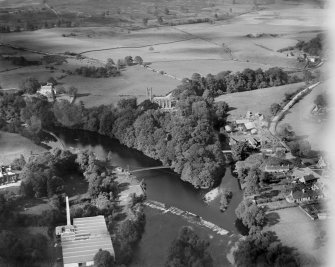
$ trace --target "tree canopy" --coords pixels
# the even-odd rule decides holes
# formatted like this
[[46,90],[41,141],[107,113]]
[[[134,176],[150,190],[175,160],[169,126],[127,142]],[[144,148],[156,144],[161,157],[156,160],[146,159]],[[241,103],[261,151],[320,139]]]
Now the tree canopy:
[[100,249],[96,254],[94,257],[94,266],[97,267],[113,267],[115,266],[114,262],[114,258],[113,257],[110,253],[109,251],[104,250]]
[[169,252],[168,258],[165,264],[166,267],[185,267],[190,266],[205,267],[209,267],[213,266],[213,259],[208,251],[209,243],[200,239],[191,227],[187,227],[185,226],[180,229],[178,236],[172,243]]

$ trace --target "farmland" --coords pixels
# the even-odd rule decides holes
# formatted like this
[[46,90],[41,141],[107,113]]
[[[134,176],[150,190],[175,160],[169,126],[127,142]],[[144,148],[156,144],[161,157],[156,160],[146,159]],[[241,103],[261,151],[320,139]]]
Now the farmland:
[[[80,94],[87,95],[79,99],[89,106],[102,104],[113,103],[122,96],[143,96],[147,87],[152,87],[155,95],[165,95],[176,87],[178,81],[167,76],[163,76],[149,70],[135,66],[126,68],[122,73],[121,77],[113,78],[90,79],[74,75],[64,75],[64,71],[73,70],[79,66],[95,65],[100,66],[106,62],[108,57],[116,61],[127,56],[141,56],[149,67],[157,71],[163,71],[180,80],[185,77],[189,77],[196,72],[202,75],[215,74],[225,70],[240,71],[246,68],[256,69],[261,68],[265,70],[272,67],[281,67],[287,70],[293,70],[301,67],[294,57],[287,57],[286,53],[278,53],[278,49],[293,45],[301,39],[312,38],[322,30],[322,22],[318,22],[306,16],[311,9],[307,6],[293,18],[286,20],[287,16],[292,16],[292,10],[301,10],[300,6],[293,6],[289,9],[276,5],[265,5],[263,10],[256,11],[224,21],[218,21],[214,24],[205,23],[174,26],[169,26],[122,32],[114,28],[102,27],[84,27],[43,29],[31,32],[8,33],[1,41],[17,46],[45,53],[62,54],[68,51],[74,53],[80,53],[87,58],[82,59],[68,58],[66,63],[61,66],[54,66],[53,71],[42,66],[25,67],[0,73],[1,87],[17,87],[20,79],[33,75],[43,82],[51,76],[64,78],[58,81],[66,87],[71,85],[77,87]],[[248,34],[254,35],[264,33],[262,37],[249,39]],[[24,52],[16,50],[16,52],[25,54],[30,57],[32,52]],[[312,10],[322,16],[323,9]],[[2,70],[9,69],[14,66],[5,66]],[[2,65],[7,62],[0,61]],[[279,22],[284,20],[286,24]],[[287,23],[291,23],[289,28]]]
[[272,103],[276,102],[280,103],[284,99],[285,93],[292,93],[296,91],[300,88],[304,86],[304,83],[296,83],[282,86],[260,89],[256,90],[224,95],[217,97],[215,101],[225,101],[229,106],[232,109],[229,113],[228,119],[235,119],[245,115],[247,111],[251,111],[254,113],[259,112],[267,117],[271,117],[270,111],[270,107]]

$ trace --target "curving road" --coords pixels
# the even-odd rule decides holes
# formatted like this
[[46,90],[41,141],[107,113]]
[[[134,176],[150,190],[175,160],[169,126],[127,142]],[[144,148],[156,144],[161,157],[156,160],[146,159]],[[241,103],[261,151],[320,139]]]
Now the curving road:
[[310,90],[311,90],[320,84],[320,82],[317,82],[307,87],[295,95],[281,110],[275,117],[271,120],[269,129],[270,133],[274,136],[276,136],[276,128],[278,123],[284,116],[287,111],[307,92]]

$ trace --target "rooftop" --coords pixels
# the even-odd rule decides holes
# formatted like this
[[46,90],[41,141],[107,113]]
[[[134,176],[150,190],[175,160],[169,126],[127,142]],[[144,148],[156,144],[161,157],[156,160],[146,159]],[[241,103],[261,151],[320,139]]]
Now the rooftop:
[[109,233],[108,233],[105,221],[104,216],[100,215],[100,216],[89,217],[79,218],[74,218],[73,223],[75,230],[75,236],[73,240],[62,239],[63,264],[78,263],[82,263],[92,261],[95,255],[100,249],[104,250],[108,250],[112,256],[115,256],[113,247]]

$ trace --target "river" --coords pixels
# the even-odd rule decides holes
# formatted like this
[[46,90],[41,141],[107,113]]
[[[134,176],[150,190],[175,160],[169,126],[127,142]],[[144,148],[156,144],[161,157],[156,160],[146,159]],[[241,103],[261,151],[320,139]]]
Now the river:
[[[136,175],[139,179],[144,179],[147,185],[147,199],[164,203],[196,214],[228,231],[227,236],[221,236],[203,227],[193,225],[180,216],[155,210],[149,207],[145,208],[147,222],[144,234],[135,254],[133,262],[131,266],[135,267],[155,267],[164,266],[168,249],[172,241],[176,236],[181,226],[186,225],[190,225],[194,227],[200,237],[209,239],[211,244],[210,249],[214,262],[215,266],[229,266],[226,256],[228,249],[228,245],[238,237],[238,232],[235,226],[236,217],[234,212],[242,197],[241,191],[238,185],[237,179],[232,176],[229,166],[226,170],[225,175],[220,186],[229,187],[233,193],[233,197],[227,210],[223,214],[219,210],[219,199],[215,200],[208,205],[202,199],[205,192],[201,190],[196,190],[191,184],[184,182],[179,179],[179,175],[168,169],[162,169],[137,172]],[[90,132],[59,129],[54,132],[63,142],[68,147],[84,149],[88,149],[92,151],[100,158],[106,157],[109,151],[111,151],[113,164],[119,166],[132,169],[159,166],[160,162],[147,157],[140,152],[122,145],[116,140]]]

